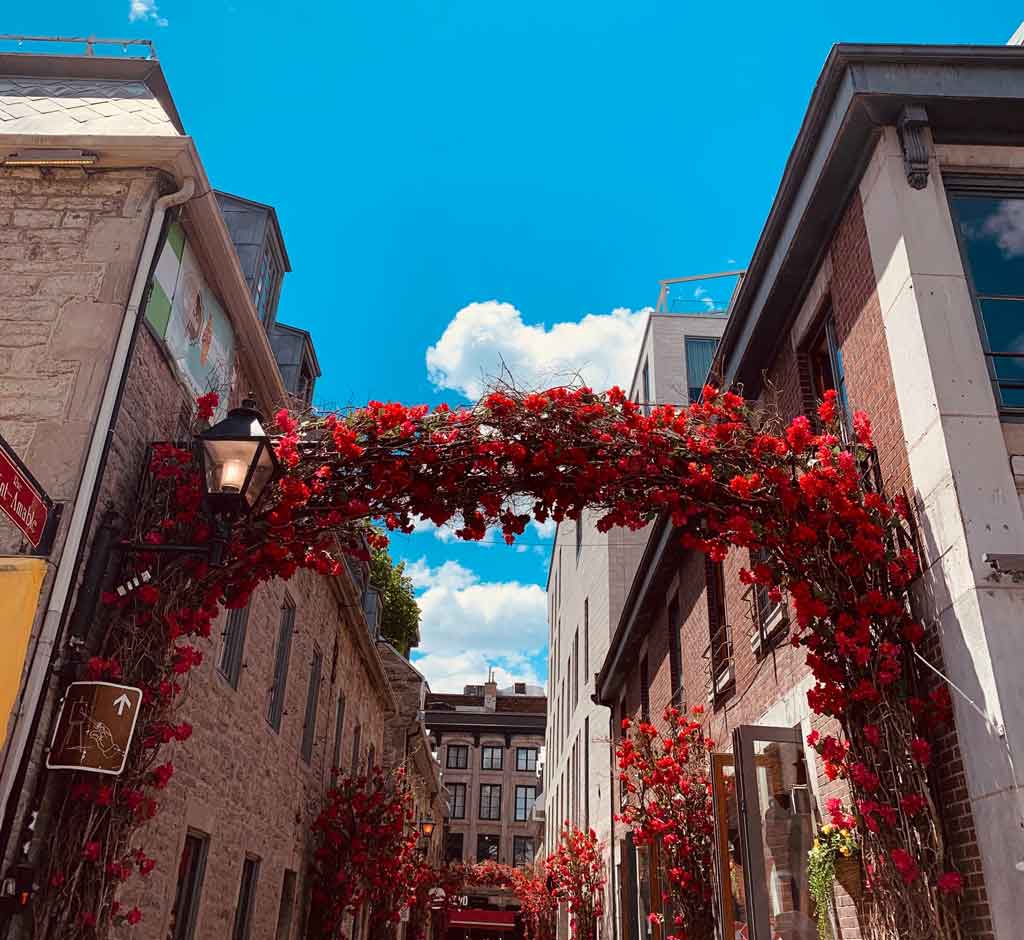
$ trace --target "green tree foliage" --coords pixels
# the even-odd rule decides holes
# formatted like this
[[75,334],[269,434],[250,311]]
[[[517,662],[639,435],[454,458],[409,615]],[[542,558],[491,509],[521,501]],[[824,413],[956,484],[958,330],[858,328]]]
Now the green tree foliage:
[[408,658],[411,649],[419,645],[420,637],[419,633],[420,611],[415,598],[411,579],[405,573],[405,562],[395,564],[386,549],[377,549],[372,553],[370,575],[371,584],[380,591],[382,607],[381,637],[388,641],[403,655]]

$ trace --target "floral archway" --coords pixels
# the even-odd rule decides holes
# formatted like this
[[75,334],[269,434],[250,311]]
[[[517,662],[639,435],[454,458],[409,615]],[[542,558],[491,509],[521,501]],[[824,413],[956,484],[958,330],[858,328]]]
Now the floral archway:
[[[584,508],[599,514],[598,528],[641,527],[658,513],[668,513],[684,546],[721,561],[732,548],[750,549],[763,558],[741,577],[791,599],[797,617],[793,643],[804,647],[816,683],[807,697],[813,712],[836,719],[839,732],[814,738],[828,775],[848,780],[872,887],[871,923],[877,934],[918,940],[959,937],[956,896],[962,882],[951,866],[927,776],[934,732],[952,719],[944,688],[926,700],[915,695],[913,653],[926,633],[910,612],[905,590],[917,572],[917,557],[903,535],[909,507],[866,484],[863,470],[872,442],[867,416],[853,416],[854,440],[843,442],[831,393],[815,417],[821,432],[803,415],[788,424],[732,394],[705,387],[703,401],[682,410],[663,405],[646,413],[616,388],[602,395],[582,386],[526,394],[501,387],[472,407],[455,409],[373,402],[345,414],[276,415],[276,449],[286,471],[258,512],[232,528],[226,567],[212,568],[202,560],[139,555],[129,563],[155,571],[151,584],[124,599],[108,598],[105,646],[90,666],[95,677],[121,677],[146,689],[142,731],[123,776],[110,786],[75,781],[59,810],[49,857],[50,869],[36,919],[40,937],[82,936],[83,926],[102,935],[110,923],[138,915],[114,907],[117,884],[151,865],[132,834],[156,809],[157,792],[169,783],[173,768],[159,757],[163,745],[190,732],[173,714],[186,675],[203,659],[195,638],[207,637],[221,607],[242,607],[260,582],[292,576],[301,566],[326,575],[341,573],[344,553],[359,554],[378,539],[369,524],[379,519],[391,530],[410,532],[417,517],[456,526],[459,538],[478,541],[495,526],[512,543],[532,520],[576,518]],[[164,445],[155,451],[133,529],[137,541],[202,542],[212,537],[201,512],[200,480],[191,450]],[[200,400],[199,421],[212,414],[212,398]]]

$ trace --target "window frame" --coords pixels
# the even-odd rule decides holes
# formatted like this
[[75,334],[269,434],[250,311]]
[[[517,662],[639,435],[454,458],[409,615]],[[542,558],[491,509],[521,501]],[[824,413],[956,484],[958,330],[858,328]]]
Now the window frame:
[[996,374],[994,359],[1001,356],[992,350],[981,306],[982,299],[1011,300],[1024,298],[1024,290],[1018,295],[985,295],[981,297],[975,285],[974,273],[953,204],[953,197],[1002,198],[1024,200],[1024,176],[1018,175],[961,174],[951,173],[942,176],[949,212],[974,314],[987,372],[989,377],[999,418],[1010,423],[1024,422],[1024,406],[1004,405],[1000,389],[1001,384]]
[[[535,784],[515,784],[515,793],[513,821],[520,822],[529,821],[533,808],[536,804],[538,796],[537,787]],[[523,808],[523,815],[520,815],[520,796],[521,792],[533,790],[532,800],[528,795],[524,795]]]
[[248,940],[251,934],[253,916],[255,905],[261,858],[257,856],[246,854],[244,858],[239,886],[239,890],[232,930],[232,940]]
[[282,601],[275,657],[273,680],[270,690],[266,719],[271,728],[276,732],[280,732],[283,718],[292,643],[295,630],[296,608],[290,596],[286,594]]
[[[452,794],[451,819],[458,820],[462,820],[466,819],[466,801],[468,784],[464,782],[453,782],[449,784]],[[458,796],[461,792],[461,812],[457,812],[460,805]]]
[[[449,863],[454,862],[460,863],[464,861],[465,849],[465,833],[461,831],[450,831],[445,834],[445,861]],[[450,849],[452,840],[458,839],[459,850],[458,855],[453,857]]]
[[500,834],[494,833],[478,833],[477,838],[476,859],[478,862],[492,860],[489,853],[485,858],[481,858],[480,849],[483,840],[494,840],[494,844],[495,854],[493,860],[500,863],[501,839]]
[[[191,839],[198,847],[190,859],[190,864],[185,878],[180,878],[180,861],[178,883],[172,908],[175,918],[172,940],[193,940],[197,923],[209,851],[210,838],[208,834],[189,828],[184,839],[181,855],[184,856]],[[186,907],[179,911],[178,906],[182,900]]]
[[[481,745],[481,758],[480,769],[487,771],[501,771],[504,769],[503,764],[504,746],[491,744]],[[498,757],[496,766],[493,756],[496,751]],[[488,766],[488,755],[490,755],[490,766]]]
[[[525,867],[531,865],[536,851],[535,841],[532,836],[513,835],[513,858],[512,863],[513,867]],[[524,844],[528,845],[528,853],[523,861],[517,861],[521,857],[520,848]]]
[[[455,744],[446,744],[446,769],[465,770],[469,770],[469,745],[457,743]],[[462,753],[466,756],[461,764],[452,762],[453,749],[458,753]]]
[[336,705],[335,718],[335,731],[332,754],[332,780],[336,781],[341,773],[341,754],[346,713],[346,698],[343,693],[339,693]]
[[243,608],[234,608],[229,611],[225,620],[221,652],[218,658],[217,670],[231,688],[237,690],[243,665],[244,653],[250,605],[246,604]]
[[[501,783],[480,783],[479,788],[478,819],[485,821],[500,821],[502,817],[501,813],[503,796]],[[485,790],[487,791],[487,810],[492,813],[496,812],[496,815],[485,815],[485,802],[484,798]],[[497,800],[493,797],[496,790]]]
[[[539,757],[539,748],[536,746],[516,746],[516,773],[531,773],[536,771],[537,764]],[[521,767],[520,755],[525,753],[526,759],[522,762],[526,765]],[[532,753],[532,766],[530,766],[530,756]]]
[[[751,635],[751,647],[759,658],[765,656],[784,640],[788,634],[789,617],[787,604],[784,598],[774,603],[767,600],[769,588],[761,584],[752,584],[749,589],[751,593],[750,598],[754,629]],[[750,550],[750,568],[761,562],[765,554],[764,550],[757,552]]]
[[710,376],[710,370],[702,379],[699,384],[694,385],[690,374],[689,363],[690,359],[688,349],[692,345],[696,347],[703,344],[712,344],[713,348],[711,358],[713,363],[721,338],[708,336],[692,335],[685,335],[684,340],[684,346],[683,355],[687,381],[687,396],[689,404],[698,403],[701,399],[704,387],[707,383]]
[[314,743],[318,713],[319,696],[323,665],[323,655],[318,645],[314,645],[313,655],[311,664],[300,751],[303,761],[308,765],[311,761]]

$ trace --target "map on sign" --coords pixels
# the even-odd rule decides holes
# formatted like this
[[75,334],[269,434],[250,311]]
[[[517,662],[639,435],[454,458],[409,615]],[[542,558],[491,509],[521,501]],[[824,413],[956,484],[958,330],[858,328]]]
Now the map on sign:
[[75,682],[68,687],[62,704],[47,760],[48,769],[66,769],[118,775],[123,771],[142,699],[142,692],[139,688],[104,682]]

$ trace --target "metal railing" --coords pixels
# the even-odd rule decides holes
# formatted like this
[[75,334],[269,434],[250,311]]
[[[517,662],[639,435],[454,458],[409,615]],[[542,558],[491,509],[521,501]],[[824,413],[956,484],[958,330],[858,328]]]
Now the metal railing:
[[[146,48],[147,55],[129,57],[152,60],[157,58],[154,42],[147,39],[103,39],[92,36],[81,37],[42,36],[14,34],[0,34],[0,43],[14,43],[20,48],[14,51],[33,52],[31,49],[19,50],[26,43],[35,45],[66,44],[84,45],[85,49],[84,55],[92,57],[96,55],[96,46],[104,46],[121,47],[122,53],[127,55],[128,48],[137,46]],[[45,54],[46,50],[38,50],[38,54]]]
[[705,662],[705,683],[707,698],[712,701],[728,690],[735,683],[735,669],[732,630],[731,624],[722,624],[712,633],[710,641],[702,655]]

